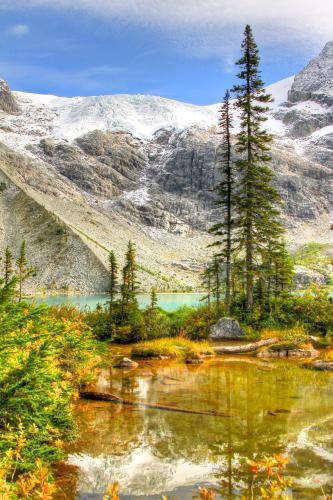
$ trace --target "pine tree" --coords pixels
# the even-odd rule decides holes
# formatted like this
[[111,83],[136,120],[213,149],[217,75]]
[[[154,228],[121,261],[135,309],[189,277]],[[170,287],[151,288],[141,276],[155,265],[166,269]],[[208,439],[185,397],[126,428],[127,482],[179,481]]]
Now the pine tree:
[[221,138],[221,155],[220,160],[221,176],[221,180],[214,189],[217,196],[215,203],[220,209],[221,221],[212,226],[210,232],[221,238],[212,245],[219,247],[218,257],[225,263],[225,304],[228,312],[230,311],[231,295],[231,272],[233,247],[232,242],[233,231],[234,179],[234,175],[232,158],[231,139],[232,117],[231,113],[230,94],[227,89],[221,108],[219,123]]
[[122,284],[121,288],[122,304],[123,312],[125,306],[130,304],[135,306],[137,303],[136,297],[139,284],[137,280],[136,273],[137,266],[136,265],[136,254],[134,244],[129,240],[125,260],[125,264],[123,268],[122,275]]
[[240,175],[237,193],[235,198],[237,214],[235,222],[237,229],[237,241],[239,248],[245,251],[245,262],[246,310],[252,309],[254,301],[254,282],[259,273],[262,262],[261,257],[270,242],[281,238],[282,228],[278,221],[279,212],[276,207],[280,200],[279,194],[272,184],[273,175],[269,165],[271,158],[269,152],[269,147],[272,137],[261,126],[267,119],[268,103],[272,102],[271,96],[265,92],[264,84],[260,76],[259,65],[260,60],[257,46],[254,40],[251,27],[247,25],[245,29],[244,38],[241,46],[243,54],[236,64],[241,67],[238,77],[241,81],[240,85],[235,85],[232,90],[237,94],[236,106],[240,113],[240,131],[237,135],[236,149],[240,156],[235,162]]
[[109,295],[109,304],[110,314],[112,313],[113,305],[115,301],[118,290],[118,266],[116,258],[114,251],[110,251],[108,259],[109,261],[109,276],[110,280]]
[[26,243],[27,242],[23,241],[20,248],[20,253],[18,259],[17,258],[16,263],[18,270],[18,277],[19,291],[19,295],[18,297],[19,303],[22,299],[22,289],[24,281],[30,277],[34,272],[34,268],[28,267],[28,263],[26,255]]
[[211,265],[207,265],[202,273],[202,284],[204,287],[207,293],[201,300],[203,301],[207,301],[207,304],[209,308],[211,306],[212,290],[212,283],[213,279],[212,272],[212,267]]
[[156,291],[155,287],[152,287],[150,297],[150,310],[152,311],[156,311],[158,303],[158,300]]
[[217,313],[220,309],[221,297],[221,263],[220,258],[216,255],[214,255],[210,268],[211,276],[211,290],[212,296],[214,297]]
[[290,256],[287,250],[285,242],[282,240],[277,243],[274,251],[272,261],[274,278],[274,296],[276,297],[282,294],[288,293],[291,287],[293,279],[293,264]]
[[7,246],[5,250],[5,254],[4,273],[4,281],[6,285],[8,284],[14,271],[13,266],[13,258],[12,253],[9,247]]

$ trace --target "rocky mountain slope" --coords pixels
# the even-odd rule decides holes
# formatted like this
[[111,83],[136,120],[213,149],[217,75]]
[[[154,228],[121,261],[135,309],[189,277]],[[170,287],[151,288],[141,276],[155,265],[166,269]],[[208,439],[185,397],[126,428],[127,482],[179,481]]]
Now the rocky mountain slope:
[[[106,270],[107,250],[113,248],[120,256],[124,251],[127,240],[131,238],[137,245],[143,288],[148,288],[153,284],[164,290],[194,288],[198,286],[198,271],[207,258],[208,228],[218,215],[212,207],[212,195],[209,190],[218,179],[219,138],[216,125],[218,105],[201,107],[152,96],[129,96],[125,95],[67,98],[11,92],[3,80],[0,84],[0,247],[10,244],[15,249],[24,237],[27,241],[30,259],[38,271],[30,285],[31,289],[99,291],[107,287]],[[284,200],[283,218],[288,231],[289,245],[294,248],[308,241],[332,243],[332,233],[329,229],[333,211],[333,42],[326,45],[320,55],[299,74],[268,87],[275,99],[266,127],[275,135],[272,154],[275,180]]]

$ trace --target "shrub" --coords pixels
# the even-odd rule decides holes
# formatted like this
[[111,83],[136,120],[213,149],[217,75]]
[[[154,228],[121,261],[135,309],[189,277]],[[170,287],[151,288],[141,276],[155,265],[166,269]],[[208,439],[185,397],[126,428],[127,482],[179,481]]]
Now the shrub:
[[[33,491],[34,476],[29,473],[38,470],[37,460],[39,460],[41,475],[44,467],[63,457],[63,443],[75,437],[75,427],[71,410],[71,401],[79,384],[90,377],[96,360],[90,330],[82,321],[81,317],[73,314],[70,319],[57,319],[55,313],[45,306],[36,307],[24,302],[12,304],[10,294],[6,294],[2,288],[0,295],[0,425],[1,431],[0,454],[7,462],[2,464],[10,473],[2,475],[2,487],[5,491],[8,477],[20,488],[24,484],[28,489],[28,483],[19,483],[19,475],[25,474],[24,481],[28,481]],[[38,498],[32,495],[26,498]]]
[[215,323],[220,316],[223,316],[223,312],[220,308],[219,314],[214,307],[205,306],[201,306],[197,308],[184,307],[180,308],[174,312],[169,314],[170,322],[171,322],[170,331],[171,335],[178,335],[182,334],[193,340],[198,340],[208,338],[210,326]]
[[261,335],[263,339],[274,337],[276,337],[283,343],[290,344],[288,343],[297,344],[308,342],[309,336],[307,332],[302,325],[297,324],[293,327],[288,329],[272,330],[266,328],[262,330]]

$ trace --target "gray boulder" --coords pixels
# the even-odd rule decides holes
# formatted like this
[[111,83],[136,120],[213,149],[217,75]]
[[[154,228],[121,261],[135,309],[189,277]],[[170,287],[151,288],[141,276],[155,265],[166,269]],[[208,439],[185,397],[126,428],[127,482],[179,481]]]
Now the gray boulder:
[[312,367],[317,370],[324,370],[333,371],[333,362],[326,361],[322,360],[317,360],[312,363]]
[[227,317],[219,319],[217,323],[211,326],[209,338],[212,340],[231,339],[240,339],[245,337],[245,333],[240,326],[237,320]]

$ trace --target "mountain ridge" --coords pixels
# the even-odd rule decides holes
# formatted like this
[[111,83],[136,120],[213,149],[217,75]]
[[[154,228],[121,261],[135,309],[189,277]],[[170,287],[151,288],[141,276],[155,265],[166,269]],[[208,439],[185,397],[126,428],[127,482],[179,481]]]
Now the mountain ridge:
[[[113,248],[122,256],[129,238],[136,244],[141,267],[140,276],[144,290],[155,284],[160,290],[199,289],[199,271],[207,258],[206,246],[212,240],[206,231],[219,215],[212,206],[213,196],[209,190],[218,180],[219,139],[217,126],[219,105],[198,106],[153,96],[119,94],[121,95],[70,98],[15,92],[11,93],[19,111],[11,114],[0,107],[0,171],[36,205],[36,212],[46,208],[49,227],[60,225],[62,229],[48,241],[43,241],[43,267],[50,265],[56,278],[53,282],[50,275],[37,276],[30,286],[32,291],[39,288],[78,291],[99,291],[107,288],[107,249]],[[291,102],[287,94],[300,83],[296,75],[266,87],[277,98],[270,108],[267,127],[275,136],[272,152],[275,181],[284,201],[283,219],[291,249],[309,241],[332,243],[332,238],[328,230],[333,214],[333,172],[331,136],[333,121],[333,110],[328,105],[310,100]],[[8,244],[15,248],[25,236],[34,265],[38,268],[37,244],[32,223],[29,233],[19,224],[15,235],[3,221],[0,236],[0,248]],[[60,246],[72,265],[71,269],[66,268],[66,257],[55,267],[47,259],[47,248],[53,257]],[[64,241],[62,231],[68,232],[69,241],[75,240],[75,253]],[[84,271],[80,265],[80,251],[92,268]],[[92,276],[92,269],[96,269],[96,280]],[[235,115],[235,130],[239,118]]]

